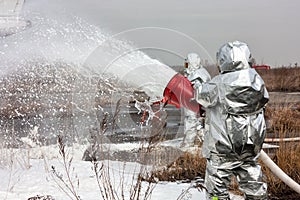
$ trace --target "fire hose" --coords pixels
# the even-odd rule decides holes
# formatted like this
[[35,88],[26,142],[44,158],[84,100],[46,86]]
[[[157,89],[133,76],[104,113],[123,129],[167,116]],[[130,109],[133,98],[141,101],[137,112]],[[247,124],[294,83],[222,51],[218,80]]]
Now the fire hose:
[[284,172],[283,172],[281,168],[278,167],[278,165],[276,165],[266,153],[262,150],[260,153],[260,157],[263,162],[273,173],[275,175],[286,184],[295,191],[300,194],[300,185],[291,178]]
[[289,142],[300,141],[300,137],[296,137],[292,138],[265,138],[264,142]]

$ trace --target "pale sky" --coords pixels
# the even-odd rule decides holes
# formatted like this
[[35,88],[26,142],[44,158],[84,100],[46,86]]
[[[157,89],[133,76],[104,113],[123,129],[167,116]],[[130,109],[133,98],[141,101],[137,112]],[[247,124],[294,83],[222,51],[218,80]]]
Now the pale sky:
[[[121,32],[131,30],[121,36],[141,47],[156,47],[183,55],[192,52],[199,53],[201,57],[206,58],[210,56],[213,63],[215,60],[215,53],[221,45],[228,41],[239,40],[248,43],[253,56],[255,57],[258,63],[262,62],[271,66],[292,65],[297,62],[300,66],[300,55],[299,51],[300,43],[300,25],[299,21],[300,17],[300,1],[296,0],[254,0],[250,1],[232,0],[223,1],[211,0],[188,0],[184,1],[166,0],[153,0],[149,1],[135,0],[27,0],[24,8],[26,11],[39,12],[50,16],[62,13],[66,13],[80,17],[87,21],[112,34],[117,34]],[[161,56],[157,51],[149,52],[150,55],[162,60],[164,56],[168,57],[167,53]],[[193,46],[192,42],[196,42],[203,46],[204,50],[200,50]],[[149,28],[145,31],[132,31],[133,28],[154,27],[157,28]],[[179,59],[175,61],[165,61],[173,64],[181,64]],[[207,56],[204,52],[207,51]]]

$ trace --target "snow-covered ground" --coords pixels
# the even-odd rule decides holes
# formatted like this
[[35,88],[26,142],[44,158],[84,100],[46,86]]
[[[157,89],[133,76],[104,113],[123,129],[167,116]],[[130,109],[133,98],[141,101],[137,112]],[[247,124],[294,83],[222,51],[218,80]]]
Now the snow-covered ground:
[[[152,86],[156,85],[162,70],[153,70],[152,64],[163,64],[140,51],[131,51],[138,49],[117,38],[90,24],[77,17],[69,17],[64,13],[52,12],[48,6],[54,4],[47,1],[47,5],[38,3],[36,10],[42,11],[38,6],[48,9],[51,16],[43,16],[43,14],[35,14],[31,10],[37,3],[29,2],[27,17],[32,21],[32,28],[5,38],[0,41],[2,46],[0,59],[1,67],[1,75],[15,73],[15,66],[27,68],[29,66],[37,67],[50,65],[54,62],[55,67],[64,68],[64,63],[89,78],[89,86],[92,92],[91,101],[87,91],[82,92],[83,82],[77,77],[75,83],[71,83],[70,88],[78,88],[67,105],[75,105],[75,112],[84,112],[94,109],[94,103],[86,103],[95,101],[95,90],[90,84],[90,79],[98,71],[99,75],[106,71],[116,74],[125,71],[121,78],[128,80],[134,80],[133,86]],[[65,147],[68,154],[67,167],[70,162],[70,175],[71,181],[69,181],[64,168],[63,161],[58,145],[38,146],[28,138],[20,138],[28,147],[9,149],[0,146],[0,199],[13,200],[23,200],[32,197],[50,195],[54,200],[76,199],[68,196],[70,193],[65,184],[74,184],[76,193],[84,200],[103,199],[99,190],[96,176],[93,170],[93,163],[82,160],[83,155],[88,146],[74,144],[70,147]],[[138,172],[145,167],[136,162],[106,161],[104,167],[109,173],[110,182],[113,189],[117,191],[121,200],[122,191],[124,191],[125,199],[129,199],[130,191],[137,179]],[[23,106],[31,109],[33,105],[45,105],[49,101],[49,112],[40,114],[37,121],[42,120],[46,127],[50,126],[49,121],[45,121],[44,116],[55,116],[56,110],[52,103],[66,102],[65,96],[60,93],[51,92],[51,99],[48,95],[51,88],[48,84],[45,91],[38,89],[31,93],[26,90],[28,96],[32,96],[32,103],[29,107]],[[178,199],[182,192],[190,188],[192,183],[158,182],[152,192],[151,199],[160,200]],[[139,148],[142,144],[136,143],[109,144],[109,151],[128,151]],[[191,188],[182,199],[205,199],[205,192]],[[147,65],[151,67],[152,73],[148,74],[148,70],[144,70],[148,78],[153,77],[153,84],[147,84],[140,74],[139,67]],[[14,111],[16,118],[24,117],[26,113],[22,114],[18,109],[22,106],[18,105]],[[42,74],[37,76],[48,80],[51,75],[44,69]],[[100,45],[103,56],[98,58],[99,54],[95,54],[94,50]],[[92,55],[96,56],[97,65],[89,66],[87,61],[93,61]],[[61,81],[54,81],[64,88],[68,88],[64,79]],[[3,87],[7,96],[13,96],[15,92]],[[162,145],[173,146],[179,143],[168,141]],[[81,99],[83,103],[88,104],[83,108],[77,106]],[[84,120],[80,118],[79,124],[88,127],[89,123],[85,124]],[[17,136],[27,134],[26,130],[18,130],[24,134],[18,133]],[[35,85],[36,77],[33,81],[23,85]],[[17,88],[20,92],[22,87],[12,84],[12,88]],[[56,77],[61,77],[60,71],[53,68],[57,73]],[[48,136],[48,129],[39,128]],[[146,191],[147,182],[145,182],[141,190]],[[106,68],[101,68],[98,66],[111,66],[110,71]],[[6,96],[2,95],[3,102],[7,102]],[[103,45],[104,41],[112,42],[107,45]],[[32,123],[31,125],[35,131],[36,124]],[[18,125],[12,127],[14,133],[18,131],[14,128]],[[50,129],[59,131],[56,126]],[[53,84],[54,91],[59,90]],[[113,94],[119,97],[118,91]],[[40,64],[40,59],[45,60]],[[91,104],[93,109],[88,109]],[[62,101],[56,101],[56,97]],[[139,81],[132,78],[139,78]],[[239,196],[234,199],[241,199]],[[151,166],[146,167],[150,170]],[[68,161],[72,158],[72,162]]]
[[[59,149],[57,145],[17,149],[8,149],[2,148],[1,151],[0,175],[1,179],[0,184],[0,199],[15,200],[20,199],[27,199],[31,197],[50,195],[53,199],[57,200],[72,199],[62,189],[68,190],[57,177],[53,173],[53,167],[62,179],[68,184],[67,177],[64,169],[63,160],[59,153]],[[103,199],[99,190],[92,163],[81,159],[86,146],[82,145],[75,145],[72,147],[65,148],[68,153],[68,161],[72,156],[70,171],[70,175],[76,191],[80,198],[88,200],[99,199]],[[110,175],[112,186],[118,192],[121,198],[122,184],[124,187],[125,199],[129,199],[130,190],[136,181],[136,178],[142,166],[135,162],[103,161],[104,166],[109,166]],[[178,199],[181,193],[189,188],[192,183],[160,182],[154,186],[151,199],[159,199],[169,200]],[[181,199],[205,199],[205,193],[193,188]],[[126,144],[112,145],[110,149],[125,149],[136,148],[138,144],[130,143],[124,143]],[[244,199],[238,196],[233,196],[234,199]],[[144,183],[142,191],[146,189],[146,183]]]
[[[63,173],[63,167],[61,161],[56,159],[55,160],[51,160],[46,163],[41,159],[30,160],[31,166],[29,169],[23,169],[21,168],[11,171],[7,169],[1,169],[0,172],[2,178],[0,196],[1,199],[26,199],[38,195],[50,195],[56,199],[69,199],[66,193],[62,192],[55,181],[51,171],[51,166],[55,166],[56,170]],[[78,177],[79,181],[78,193],[81,199],[102,199],[101,194],[98,188],[95,176],[92,169],[92,163],[78,160],[74,160],[72,163],[74,170]],[[177,199],[183,189],[188,188],[190,184],[163,183],[158,184],[153,192],[152,199]],[[110,162],[111,167],[110,169],[114,174],[113,182],[118,186],[121,179],[123,167],[123,163],[117,162]],[[125,179],[131,182],[131,177],[135,175],[135,171],[138,166],[136,163],[127,163],[126,166]],[[197,190],[192,190],[193,199],[204,199],[204,194],[196,191]],[[130,187],[126,184],[125,190],[129,190]]]

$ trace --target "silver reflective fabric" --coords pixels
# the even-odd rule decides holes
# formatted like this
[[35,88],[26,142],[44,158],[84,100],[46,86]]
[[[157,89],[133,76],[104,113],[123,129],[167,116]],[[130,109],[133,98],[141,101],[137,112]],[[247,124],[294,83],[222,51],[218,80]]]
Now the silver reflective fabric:
[[221,156],[213,156],[207,160],[207,164],[205,178],[205,185],[208,191],[206,195],[207,200],[211,200],[213,196],[217,196],[219,200],[229,199],[228,186],[231,182],[231,179],[234,174],[237,178],[238,185],[240,190],[245,193],[245,199],[250,200],[267,200],[267,184],[261,181],[262,177],[261,168],[259,164],[256,164],[257,160],[251,160],[247,161],[243,160],[225,158]]
[[195,70],[199,68],[200,68],[201,59],[199,55],[195,53],[189,53],[187,56],[188,68],[192,70],[191,71]]
[[265,136],[266,128],[264,116],[264,107],[268,101],[269,96],[264,84],[264,82],[254,69],[250,69],[247,58],[250,54],[248,47],[243,43],[236,42],[229,43],[221,47],[217,58],[220,65],[221,73],[210,81],[202,84],[197,84],[195,100],[206,108],[206,120],[204,140],[202,151],[203,156],[207,158],[207,165],[205,182],[208,192],[208,199],[215,195],[222,199],[229,199],[228,194],[227,187],[230,182],[231,175],[236,175],[238,180],[241,191],[243,191],[248,199],[267,199],[266,193],[267,187],[265,183],[261,182],[261,169],[257,162],[259,155]]
[[199,69],[195,70],[186,77],[193,83],[191,84],[195,84],[197,82],[204,83],[202,82],[207,82],[211,80],[211,76],[210,75],[205,68],[201,66]]
[[[194,112],[187,109],[184,109],[184,116],[185,114],[184,123],[184,140],[182,144],[183,147],[188,147],[193,146],[196,138],[197,136],[202,142],[203,138],[203,127],[201,123],[201,118]],[[193,85],[197,82],[206,82],[210,80],[211,78],[209,74],[205,68],[200,64],[201,61],[200,56],[194,53],[191,53],[187,55],[188,67],[189,68],[185,69],[185,74],[184,74]]]
[[227,43],[221,47],[217,53],[217,64],[219,65],[220,71],[221,73],[230,72],[238,70],[245,69],[249,68],[249,62],[251,55],[250,51],[247,44],[237,41],[233,41],[235,42],[231,42]]
[[[187,109],[184,109],[184,139],[182,145],[182,147],[190,147],[194,146],[194,143],[196,138],[198,134],[198,129],[202,128],[198,126],[201,126],[199,118],[197,117],[197,113]],[[204,136],[198,136],[202,138]]]

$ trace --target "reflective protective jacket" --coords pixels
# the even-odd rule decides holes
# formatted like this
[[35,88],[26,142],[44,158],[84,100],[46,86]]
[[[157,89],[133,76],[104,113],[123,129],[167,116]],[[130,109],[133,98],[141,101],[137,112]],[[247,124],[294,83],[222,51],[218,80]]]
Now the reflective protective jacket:
[[211,154],[223,154],[230,157],[237,156],[241,158],[245,158],[249,156],[257,155],[260,151],[265,137],[266,126],[264,116],[264,107],[268,101],[269,97],[264,82],[257,72],[253,69],[247,68],[244,69],[228,72],[218,75],[208,82],[201,84],[195,84],[195,98],[197,102],[206,108],[206,131],[202,150],[203,156],[209,158]]

